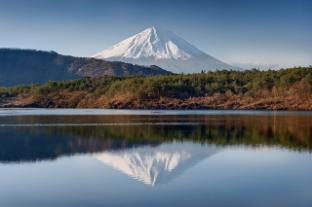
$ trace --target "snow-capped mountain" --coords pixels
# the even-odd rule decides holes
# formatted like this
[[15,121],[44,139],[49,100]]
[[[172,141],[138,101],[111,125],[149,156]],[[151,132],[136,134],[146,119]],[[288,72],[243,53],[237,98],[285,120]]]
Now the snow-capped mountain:
[[95,58],[104,59],[114,61],[120,61],[142,65],[156,65],[170,71],[178,73],[188,73],[199,72],[203,70],[228,69],[233,69],[234,67],[223,62],[203,52],[192,45],[172,32],[165,29],[161,29],[157,27],[152,27],[147,29],[120,42],[108,49],[106,49],[94,55]]
[[155,147],[148,146],[121,150],[104,152],[96,155],[96,159],[122,172],[127,175],[136,179],[148,185],[154,186],[160,183],[166,183],[204,159],[213,155],[218,152],[218,148],[215,146],[204,146],[199,143],[165,143]]

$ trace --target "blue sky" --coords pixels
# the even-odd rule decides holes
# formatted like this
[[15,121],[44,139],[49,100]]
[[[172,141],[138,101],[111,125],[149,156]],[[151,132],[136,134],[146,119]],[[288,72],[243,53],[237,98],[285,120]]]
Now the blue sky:
[[90,56],[97,52],[113,45],[123,39],[153,25],[159,26],[171,30],[205,52],[229,63],[258,64],[270,65],[277,64],[282,66],[303,65],[312,65],[312,1],[308,0],[219,0],[210,1],[190,0],[156,0],[152,1],[134,0],[115,1],[85,0],[0,0],[0,47],[30,48],[56,51],[60,53],[81,56]]

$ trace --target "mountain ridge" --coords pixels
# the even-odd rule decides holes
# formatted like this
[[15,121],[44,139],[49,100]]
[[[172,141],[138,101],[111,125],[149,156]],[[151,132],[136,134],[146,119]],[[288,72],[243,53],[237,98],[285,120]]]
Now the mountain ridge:
[[8,86],[24,84],[39,83],[44,83],[50,80],[68,80],[77,79],[85,77],[98,77],[107,75],[110,76],[117,76],[119,77],[131,75],[163,75],[171,73],[156,66],[142,66],[120,62],[114,62],[84,57],[77,57],[66,55],[62,55],[53,51],[46,51],[26,49],[0,48],[0,86]]

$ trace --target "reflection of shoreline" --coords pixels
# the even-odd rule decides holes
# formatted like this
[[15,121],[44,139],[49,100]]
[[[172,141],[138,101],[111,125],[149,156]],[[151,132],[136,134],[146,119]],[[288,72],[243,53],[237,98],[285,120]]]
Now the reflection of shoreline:
[[[15,128],[11,127],[6,129],[0,127],[0,163],[19,163],[28,162],[51,161],[64,156],[71,156],[76,154],[97,153],[107,150],[113,150],[136,147],[143,145],[156,145],[160,142],[152,141],[133,141],[117,137],[113,138],[96,138],[72,134],[71,130],[67,133],[56,128],[47,128],[43,127],[33,128]],[[73,128],[76,130],[83,130],[79,128]]]
[[96,155],[96,159],[117,170],[148,185],[154,186],[158,184],[169,182],[177,176],[201,161],[217,153],[217,147],[210,145],[203,145],[190,142],[173,142],[171,143],[164,143],[155,147],[146,146],[135,148],[111,151],[106,152]]
[[[127,116],[81,116],[77,117],[69,116],[45,116],[5,117],[0,118],[0,125],[13,125],[9,127],[0,127],[0,163],[29,162],[34,162],[42,160],[53,160],[59,157],[88,153],[96,153],[115,150],[120,150],[143,146],[156,146],[165,142],[185,141],[189,142],[211,144],[223,146],[263,146],[278,147],[290,150],[312,152],[311,125],[311,116],[284,116]],[[14,125],[22,125],[27,124],[32,127],[21,127]],[[93,123],[104,123],[99,125],[88,126]],[[36,123],[42,123],[37,126],[32,125]],[[56,127],[54,123],[59,123]]]

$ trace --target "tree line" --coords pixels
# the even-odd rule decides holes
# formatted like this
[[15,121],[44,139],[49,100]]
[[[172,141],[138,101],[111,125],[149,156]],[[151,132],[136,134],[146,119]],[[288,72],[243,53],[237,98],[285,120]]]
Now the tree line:
[[151,77],[139,76],[117,77],[106,76],[95,78],[89,77],[77,80],[63,81],[49,81],[43,85],[36,84],[24,85],[13,87],[4,87],[0,88],[0,93],[1,97],[11,97],[20,94],[25,94],[43,95],[63,90],[70,92],[75,91],[86,91],[92,95],[98,96],[102,95],[109,96],[129,94],[141,99],[154,99],[162,97],[166,97],[184,99],[192,97],[209,96],[218,93],[223,93],[247,96],[261,96],[272,95],[279,96],[285,94],[295,93],[304,95],[312,93],[312,67],[299,67],[286,69],[262,71],[256,69],[243,71],[229,71],[225,70],[210,72],[204,72],[196,74],[175,74],[163,76],[149,76]]

